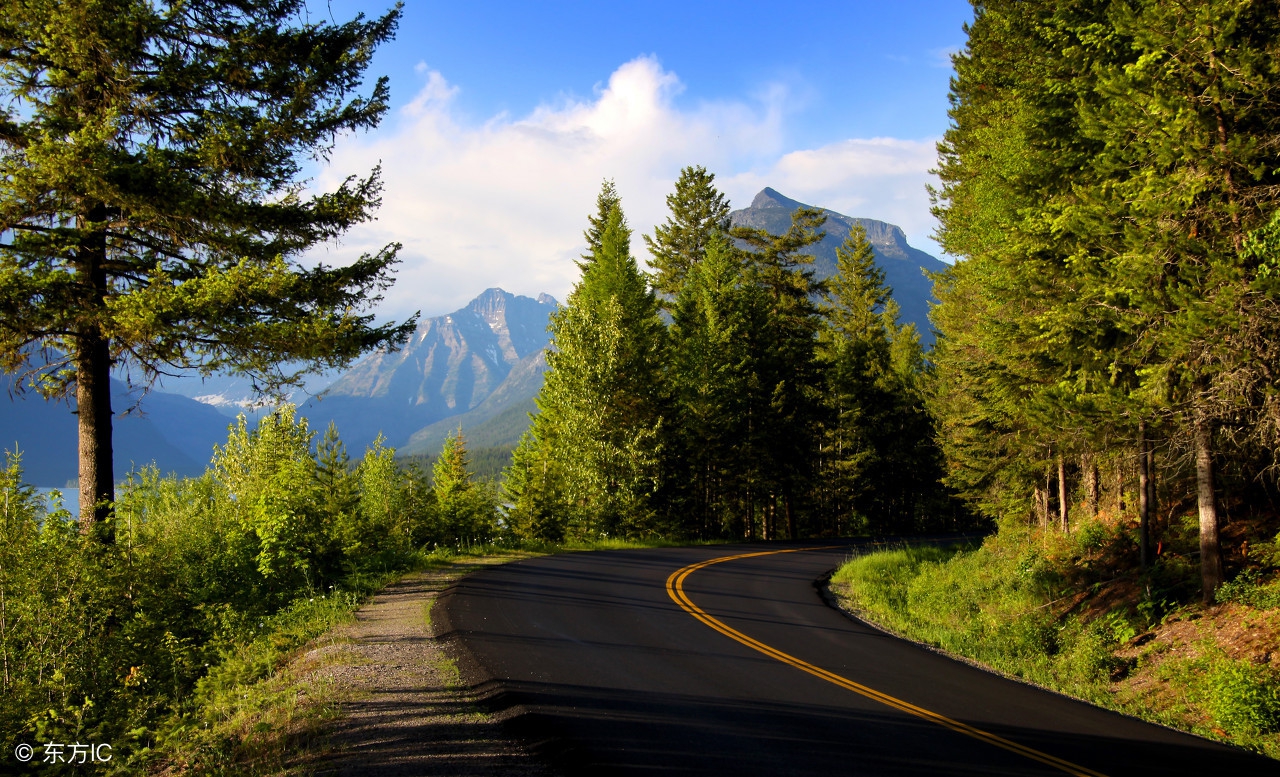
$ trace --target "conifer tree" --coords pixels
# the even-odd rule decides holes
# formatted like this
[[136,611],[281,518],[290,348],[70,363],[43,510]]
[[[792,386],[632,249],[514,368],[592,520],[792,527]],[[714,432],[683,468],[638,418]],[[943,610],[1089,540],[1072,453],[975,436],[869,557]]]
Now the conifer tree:
[[749,433],[748,512],[754,514],[759,507],[764,538],[780,537],[779,516],[785,524],[786,536],[797,537],[817,458],[821,405],[821,374],[814,350],[821,317],[813,297],[825,289],[810,267],[814,258],[802,250],[822,239],[825,216],[817,209],[797,209],[787,232],[776,236],[764,230],[737,226],[729,234],[742,245],[746,284],[760,290],[768,300],[768,317],[746,333],[753,357],[747,413]]
[[35,385],[45,396],[75,395],[78,416],[82,529],[108,517],[114,489],[109,378],[113,366],[126,365],[148,377],[193,369],[248,374],[268,389],[296,381],[299,374],[280,370],[283,361],[308,370],[340,366],[369,348],[391,344],[411,332],[413,324],[377,326],[363,311],[390,282],[395,245],[341,267],[303,267],[295,261],[306,249],[370,218],[379,195],[379,174],[349,179],[333,191],[308,196],[297,180],[304,155],[322,159],[338,134],[376,125],[388,106],[385,78],[366,96],[353,95],[376,47],[391,37],[401,14],[398,7],[380,18],[335,24],[307,21],[303,0],[191,1],[116,0],[94,3],[5,0],[0,6],[0,88],[6,98],[0,112],[0,366],[9,371],[36,370]]
[[678,449],[682,457],[674,466],[689,475],[680,479],[686,486],[683,496],[693,522],[692,531],[702,536],[749,536],[752,516],[746,514],[744,497],[750,485],[749,466],[761,441],[750,408],[764,404],[755,374],[760,356],[752,347],[755,332],[761,331],[769,316],[768,298],[760,287],[748,283],[741,258],[724,234],[714,232],[707,244],[703,260],[691,266],[675,300],[671,330],[672,352],[669,374],[678,410]]
[[526,431],[513,451],[511,464],[504,470],[502,488],[507,501],[511,505],[506,516],[511,528],[519,537],[559,543],[565,539],[572,507],[566,498],[562,472],[558,461],[551,453],[556,442],[550,425],[535,421],[534,427]]
[[470,460],[462,430],[458,429],[447,436],[440,455],[433,466],[433,487],[440,526],[447,537],[473,542],[489,538],[494,510],[493,501],[485,487],[475,482],[470,467]]
[[621,205],[614,181],[607,179],[602,182],[601,190],[597,196],[595,213],[588,215],[588,228],[584,231],[583,236],[587,246],[587,253],[581,256],[582,261],[577,263],[581,269],[585,269],[595,259],[596,255],[602,248],[601,244],[604,231],[611,211]]
[[664,224],[655,226],[653,236],[645,235],[643,239],[652,257],[650,264],[654,269],[654,286],[657,292],[673,297],[678,293],[690,269],[703,259],[713,234],[727,233],[730,227],[728,201],[714,186],[714,175],[701,166],[690,166],[682,169],[673,193],[666,198],[670,214]]
[[[620,206],[615,203],[609,210],[580,281],[570,295],[565,306],[553,314],[547,373],[531,433],[543,456],[553,459],[556,478],[547,483],[563,483],[565,498],[572,506],[571,524],[586,535],[637,535],[654,531],[657,515],[654,497],[661,483],[660,458],[667,401],[662,369],[666,351],[665,334],[656,299],[630,252],[630,233]],[[607,182],[600,197],[603,203],[611,193],[611,187]]]

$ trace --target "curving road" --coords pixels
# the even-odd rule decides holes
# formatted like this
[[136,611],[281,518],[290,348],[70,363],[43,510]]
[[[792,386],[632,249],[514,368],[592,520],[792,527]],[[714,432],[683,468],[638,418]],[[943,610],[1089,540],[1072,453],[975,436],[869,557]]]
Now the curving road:
[[1122,716],[981,671],[865,626],[824,603],[814,582],[850,555],[850,544],[812,550],[813,543],[640,550],[563,554],[504,565],[473,574],[442,598],[437,611],[457,646],[464,673],[489,692],[490,709],[510,715],[509,724],[560,770],[570,774],[887,775],[1229,775],[1280,774],[1274,761]]

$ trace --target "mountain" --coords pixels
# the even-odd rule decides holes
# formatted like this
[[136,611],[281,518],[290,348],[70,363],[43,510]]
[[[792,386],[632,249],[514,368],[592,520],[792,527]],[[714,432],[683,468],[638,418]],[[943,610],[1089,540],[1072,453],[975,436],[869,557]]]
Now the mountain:
[[[545,362],[540,355],[548,343],[547,324],[558,303],[545,293],[534,299],[491,288],[456,312],[422,321],[409,340],[396,351],[378,351],[363,358],[319,396],[301,407],[314,429],[322,429],[331,421],[337,425],[349,449],[358,453],[381,432],[389,445],[408,452],[437,452],[429,447],[448,433],[437,434],[438,428],[455,428],[460,419],[470,436],[471,423],[481,424],[520,402],[528,400],[540,390]],[[448,419],[447,423],[430,432],[423,429]]]
[[[112,379],[112,405],[117,413],[113,420],[113,460],[117,479],[122,479],[131,471],[149,463],[156,463],[162,472],[193,476],[203,473],[211,457],[214,445],[226,443],[228,418],[209,406],[186,397],[155,392],[140,396],[120,381]],[[77,424],[74,401],[48,401],[31,391],[17,396],[10,392],[11,401],[0,400],[0,449],[21,451],[25,481],[39,487],[62,487],[77,479]],[[6,379],[6,388],[12,388],[11,379]]]
[[[824,279],[834,274],[836,269],[836,250],[843,242],[855,224],[862,225],[872,246],[878,265],[885,273],[886,281],[901,309],[901,322],[914,322],[926,347],[933,343],[932,329],[927,317],[930,302],[935,300],[932,293],[932,283],[922,271],[938,272],[949,266],[933,256],[909,245],[902,230],[897,226],[880,221],[851,217],[826,209],[820,209],[828,217],[825,225],[826,237],[808,250],[815,258],[813,266],[817,278]],[[790,227],[792,213],[797,209],[812,207],[786,197],[771,188],[766,188],[757,194],[748,208],[733,211],[730,215],[733,225],[760,228],[780,235]]]
[[[358,458],[380,432],[388,444],[407,454],[437,454],[446,435],[461,425],[473,449],[512,445],[525,429],[546,369],[547,325],[558,303],[546,293],[534,299],[491,288],[454,313],[421,321],[410,339],[398,350],[369,353],[345,373],[312,376],[294,401],[318,433],[334,421],[353,457]],[[138,405],[140,412],[116,417],[116,472],[122,477],[135,465],[156,461],[163,471],[195,476],[205,469],[214,445],[225,442],[229,417],[253,402],[252,386],[242,379],[220,376],[204,379],[198,377],[164,378],[158,390],[144,396],[140,404],[121,381],[113,381],[113,405],[118,411]],[[927,316],[933,286],[920,270],[940,271],[947,265],[908,244],[901,229],[885,222],[853,218],[825,209],[827,236],[812,248],[817,277],[828,277],[835,271],[835,251],[854,224],[862,224],[902,311],[902,320],[915,322],[926,344],[933,342]],[[76,421],[68,403],[51,403],[34,396],[19,396],[6,406],[0,399],[0,448],[22,447],[28,481],[40,486],[61,486],[76,477]],[[789,228],[791,212],[805,206],[766,187],[747,208],[732,212],[733,223],[780,233]]]
[[465,413],[438,421],[415,432],[399,452],[412,455],[437,453],[442,449],[445,438],[459,427],[463,429],[469,448],[500,447],[514,444],[529,425],[528,414],[536,410],[534,400],[541,388],[546,367],[545,351],[541,350],[516,363],[502,384],[479,405]]

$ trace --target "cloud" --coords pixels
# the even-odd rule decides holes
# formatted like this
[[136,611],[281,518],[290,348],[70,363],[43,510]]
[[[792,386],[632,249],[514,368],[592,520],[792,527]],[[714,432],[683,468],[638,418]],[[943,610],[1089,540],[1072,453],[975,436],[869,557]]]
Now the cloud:
[[459,89],[436,71],[420,68],[426,80],[416,97],[375,134],[343,138],[315,182],[317,188],[333,188],[344,178],[382,164],[384,189],[377,220],[349,231],[340,244],[322,249],[319,259],[332,263],[391,242],[403,243],[397,282],[379,311],[397,319],[417,309],[430,316],[456,309],[488,286],[530,295],[545,291],[563,299],[578,276],[574,260],[584,249],[582,234],[603,178],[614,179],[636,236],[633,250],[642,259],[646,256],[639,235],[666,218],[665,201],[682,166],[699,163],[710,169],[739,208],[767,184],[792,197],[848,213],[893,221],[913,235],[927,233],[927,201],[922,190],[926,171],[933,163],[932,141],[852,140],[812,150],[789,151],[784,145],[789,93],[775,84],[748,100],[680,105],[676,99],[684,87],[676,76],[647,55],[623,64],[587,99],[564,97],[519,118],[501,114],[481,122],[467,121],[453,105]]

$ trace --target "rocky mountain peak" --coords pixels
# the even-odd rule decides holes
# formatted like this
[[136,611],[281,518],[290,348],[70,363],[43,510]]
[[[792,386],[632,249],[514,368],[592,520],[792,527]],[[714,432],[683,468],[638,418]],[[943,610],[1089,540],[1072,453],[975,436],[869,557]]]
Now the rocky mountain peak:
[[503,317],[511,301],[516,296],[499,288],[491,288],[486,290],[470,302],[465,309],[479,315],[492,325]]
[[786,197],[770,187],[766,187],[755,196],[751,204],[750,209],[769,209],[778,208],[785,209],[788,214],[799,208],[808,207],[801,203]]
[[[855,226],[862,226],[896,300],[900,304],[902,321],[915,323],[926,345],[932,343],[932,334],[928,316],[929,303],[933,300],[932,283],[922,271],[939,272],[947,266],[934,257],[909,245],[902,229],[890,223],[871,219],[851,217],[828,209],[821,209],[828,219],[823,227],[826,237],[807,251],[815,257],[813,269],[820,280],[829,277],[836,271],[836,250]],[[783,195],[771,188],[764,188],[754,198],[750,207],[732,212],[730,216],[733,225],[763,229],[772,234],[784,234],[790,226],[792,213],[797,209],[812,207]]]

